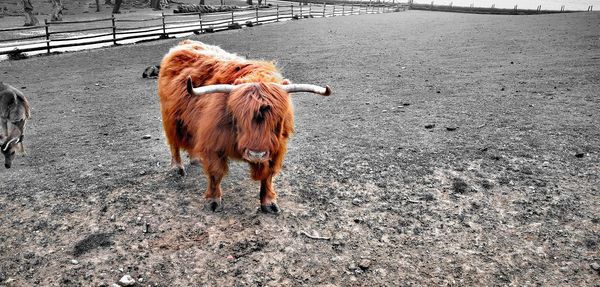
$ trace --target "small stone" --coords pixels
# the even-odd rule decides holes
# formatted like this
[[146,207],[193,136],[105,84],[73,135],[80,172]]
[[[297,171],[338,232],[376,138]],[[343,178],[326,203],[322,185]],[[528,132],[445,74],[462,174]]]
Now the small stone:
[[382,110],[382,113],[386,113],[388,111],[386,110]]
[[600,264],[596,262],[594,262],[590,264],[590,266],[593,270],[598,271],[600,271]]
[[232,261],[236,258],[232,255],[228,255],[227,257],[227,261],[228,260]]
[[575,153],[575,157],[579,158],[583,158],[585,156],[585,152],[584,152],[581,150],[577,150]]
[[435,127],[435,124],[428,124],[426,125],[425,126],[426,129],[431,129]]
[[361,260],[358,266],[362,269],[365,270],[369,268],[371,264],[371,260],[366,258]]
[[447,126],[446,129],[448,131],[454,131],[459,128],[455,126]]
[[352,200],[352,204],[356,206],[359,206],[362,202],[363,201],[359,198],[355,198]]
[[71,262],[74,266],[75,265],[79,264],[78,260],[72,259]]
[[152,135],[148,134],[144,135],[143,134],[142,139],[148,140],[146,139],[151,139],[152,137]]
[[124,275],[119,281],[119,283],[123,286],[133,286],[136,282],[136,280],[129,275]]
[[503,87],[502,86],[501,91],[504,91],[506,89]]
[[121,285],[114,283],[110,286],[113,287],[123,287]]
[[388,235],[386,234],[385,234],[381,237],[380,241],[384,243],[390,243],[390,240]]
[[435,92],[438,93],[438,94],[442,92],[438,90],[438,91]]
[[348,269],[352,271],[357,269],[357,267],[355,263],[353,262],[352,262],[348,265]]

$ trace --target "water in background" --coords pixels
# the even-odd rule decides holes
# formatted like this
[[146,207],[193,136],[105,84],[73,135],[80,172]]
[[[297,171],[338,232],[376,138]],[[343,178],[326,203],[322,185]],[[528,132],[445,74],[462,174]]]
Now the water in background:
[[566,10],[581,10],[586,11],[589,6],[593,5],[594,11],[600,11],[600,0],[418,0],[414,0],[414,3],[425,4],[429,4],[434,1],[434,5],[449,5],[451,1],[454,6],[462,6],[469,7],[472,3],[476,7],[491,7],[494,3],[496,8],[513,8],[517,4],[519,9],[536,9],[538,5],[541,5],[543,10],[560,10],[562,5],[564,5]]

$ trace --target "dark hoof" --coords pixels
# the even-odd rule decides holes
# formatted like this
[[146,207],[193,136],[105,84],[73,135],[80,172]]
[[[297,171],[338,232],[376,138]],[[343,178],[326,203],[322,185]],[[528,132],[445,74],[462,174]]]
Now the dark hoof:
[[213,212],[221,212],[223,209],[223,207],[220,199],[208,199],[208,201],[205,205],[205,208]]
[[182,167],[173,167],[171,170],[172,177],[173,176],[185,177],[186,173],[184,168]]
[[275,214],[279,214],[281,211],[281,210],[277,204],[278,203],[270,203],[272,204],[265,205],[261,205],[261,211],[265,213]]

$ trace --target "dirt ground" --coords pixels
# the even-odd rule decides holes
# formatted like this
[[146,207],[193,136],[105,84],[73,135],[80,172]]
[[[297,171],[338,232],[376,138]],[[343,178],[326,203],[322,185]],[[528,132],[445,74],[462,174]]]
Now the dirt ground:
[[600,278],[600,34],[600,12],[529,16],[499,16],[410,11],[402,13],[302,20],[192,37],[251,58],[274,59],[292,81],[332,85],[335,94],[327,98],[306,94],[294,95],[296,127],[282,173],[274,180],[283,214],[275,216],[258,213],[258,183],[250,181],[245,163],[233,162],[223,185],[224,212],[214,214],[202,208],[206,182],[198,166],[188,166],[188,175],[182,179],[169,172],[169,155],[162,131],[155,81],[140,78],[144,67],[158,62],[177,39],[112,48],[0,62],[0,80],[21,88],[28,95],[33,111],[25,138],[28,156],[16,158],[12,168],[0,170],[0,286],[110,286],[127,274],[141,286],[599,286]]

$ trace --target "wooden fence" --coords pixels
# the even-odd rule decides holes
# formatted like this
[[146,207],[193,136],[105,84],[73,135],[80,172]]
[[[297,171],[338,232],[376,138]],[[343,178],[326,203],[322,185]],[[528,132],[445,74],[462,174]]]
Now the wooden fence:
[[[482,14],[494,14],[517,15],[547,14],[556,13],[579,12],[582,10],[566,10],[564,5],[561,6],[561,10],[543,10],[541,5],[538,5],[536,9],[521,9],[517,4],[512,8],[496,8],[494,4],[489,7],[477,7],[472,4],[468,7],[462,6],[454,6],[451,1],[449,5],[442,5],[434,4],[434,0],[429,4],[421,4],[413,3],[413,0],[408,0],[409,9],[414,10],[440,11],[445,12],[473,13]],[[586,11],[590,12],[593,11],[593,6],[588,6]]]
[[45,22],[42,26],[10,28],[0,29],[0,37],[2,32],[9,34],[24,34],[28,36],[0,38],[0,55],[15,53],[22,53],[63,51],[67,48],[86,46],[90,48],[130,43],[145,40],[164,38],[185,33],[209,33],[221,30],[241,28],[242,25],[250,26],[293,19],[386,13],[391,12],[404,11],[408,6],[401,4],[370,4],[334,5],[305,3],[285,6],[276,5],[269,8],[253,8],[222,13],[201,13],[163,14],[157,17],[142,19],[120,19],[114,16],[108,18],[80,21]]

